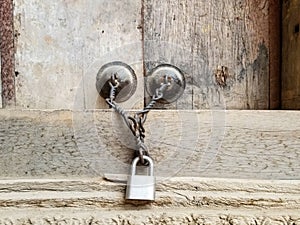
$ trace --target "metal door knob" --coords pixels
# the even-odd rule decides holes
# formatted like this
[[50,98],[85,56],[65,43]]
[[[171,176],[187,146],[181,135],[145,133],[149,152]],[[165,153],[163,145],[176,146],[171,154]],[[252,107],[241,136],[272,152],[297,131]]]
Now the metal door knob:
[[167,78],[169,83],[170,83],[165,91],[164,90],[163,98],[158,101],[165,104],[170,103],[175,101],[183,94],[185,87],[185,79],[183,73],[176,67],[172,65],[167,64],[163,64],[154,68],[154,69],[150,71],[149,75],[146,76],[146,89],[149,95],[151,96],[155,95],[155,93],[156,89],[160,87],[162,83],[164,83],[166,78]]
[[128,65],[122,62],[117,61],[115,62],[107,63],[101,67],[97,74],[96,81],[96,88],[99,94],[105,99],[109,97],[110,93],[110,88],[111,90],[109,83],[111,80],[112,76],[115,76],[119,83],[119,85],[116,92],[116,97],[115,101],[118,102],[123,102],[127,100],[133,95],[136,90],[137,84],[137,78],[135,73],[133,69]]

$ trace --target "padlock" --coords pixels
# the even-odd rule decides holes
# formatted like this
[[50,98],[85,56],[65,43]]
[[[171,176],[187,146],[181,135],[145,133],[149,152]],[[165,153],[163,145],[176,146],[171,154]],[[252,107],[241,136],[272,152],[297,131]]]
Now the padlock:
[[150,201],[155,199],[155,180],[154,173],[153,162],[151,158],[147,156],[143,156],[144,160],[148,161],[149,165],[149,174],[147,175],[137,175],[136,172],[136,168],[137,164],[140,159],[139,157],[135,158],[132,163],[131,172],[131,174],[128,179],[126,191],[126,199],[137,200],[148,200]]

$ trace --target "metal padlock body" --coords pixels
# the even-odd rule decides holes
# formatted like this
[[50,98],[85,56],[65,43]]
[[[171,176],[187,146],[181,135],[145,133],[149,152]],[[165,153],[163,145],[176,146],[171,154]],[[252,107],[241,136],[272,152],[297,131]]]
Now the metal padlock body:
[[150,200],[150,201],[155,199],[155,180],[153,166],[153,162],[151,158],[147,156],[144,156],[144,159],[149,162],[149,165],[150,173],[147,177],[147,175],[136,175],[136,166],[139,160],[139,157],[135,158],[132,163],[131,172],[131,176],[129,176],[127,184],[126,195],[126,199],[137,200]]

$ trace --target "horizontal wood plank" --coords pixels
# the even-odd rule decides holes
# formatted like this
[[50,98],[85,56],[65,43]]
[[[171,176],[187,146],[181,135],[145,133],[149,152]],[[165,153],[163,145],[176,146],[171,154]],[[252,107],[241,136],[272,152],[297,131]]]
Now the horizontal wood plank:
[[189,224],[213,225],[236,224],[242,225],[265,224],[280,225],[293,224],[298,225],[300,220],[299,216],[296,211],[284,210],[272,210],[271,212],[265,209],[260,209],[255,211],[249,210],[224,210],[220,209],[208,210],[203,210],[188,208],[187,210],[183,209],[180,210],[167,208],[155,210],[157,209],[127,210],[118,210],[114,209],[110,210],[106,210],[71,209],[67,208],[51,209],[39,209],[31,208],[24,210],[13,209],[9,210],[0,210],[0,223],[12,225],[37,224],[43,224],[47,225],[53,224],[57,225],[66,224],[84,225],[89,224],[113,225],[118,224],[134,224],[132,225],[145,224],[153,225],[162,224],[174,225]]
[[[149,205],[154,208],[161,207],[199,207],[204,209],[221,207],[227,205],[233,208],[240,207],[246,207],[254,209],[257,207],[264,207],[288,209],[294,209],[300,207],[299,187],[300,181],[291,181],[275,180],[271,181],[263,180],[218,179],[189,177],[164,178],[158,177],[156,187],[156,200]],[[76,208],[80,207],[108,209],[112,207],[119,209],[130,208],[130,206],[135,204],[140,206],[147,205],[147,202],[126,200],[124,197],[126,185],[122,183],[111,182],[103,179],[75,179],[38,179],[0,180],[0,208],[3,209],[10,207],[24,208],[25,207],[59,207],[63,205],[66,207]]]
[[[155,172],[158,176],[169,177],[180,176],[213,177],[275,179],[299,179],[300,169],[299,155],[300,151],[300,113],[296,111],[182,111],[176,110],[158,111],[150,112],[146,125],[146,137],[145,142],[155,163]],[[75,111],[0,110],[0,165],[2,178],[15,177],[64,177],[75,176],[90,177],[101,176],[105,173],[122,174],[128,174],[135,147],[134,139],[131,134],[118,115],[111,110]]]
[[255,224],[298,224],[300,220],[298,212],[300,205],[300,181],[261,180],[219,179],[189,177],[187,178],[177,177],[168,179],[160,178],[157,183],[156,199],[154,202],[134,201],[124,200],[125,185],[121,183],[116,183],[101,179],[36,179],[0,180],[0,223],[17,225],[22,224],[122,224],[140,224],[144,222],[148,224],[161,224],[165,221],[173,221],[165,224],[201,224],[205,225],[212,224]]

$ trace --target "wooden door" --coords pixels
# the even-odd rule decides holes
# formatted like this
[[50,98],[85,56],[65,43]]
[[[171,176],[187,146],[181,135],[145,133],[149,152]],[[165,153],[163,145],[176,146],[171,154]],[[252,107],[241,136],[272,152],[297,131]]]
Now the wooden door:
[[[52,3],[24,2],[15,0],[14,23],[16,58],[14,73],[16,73],[16,106],[23,108],[71,108],[75,106],[81,108],[105,108],[94,88],[96,71],[105,63],[118,60],[127,63],[135,69],[139,79],[137,92],[133,98],[143,101],[144,89],[143,78],[156,66],[163,63],[169,63],[176,66],[185,73],[187,84],[183,97],[173,104],[158,107],[178,109],[208,109],[221,106],[227,109],[267,109],[279,107],[279,27],[279,1],[231,1],[223,0],[201,1],[171,1],[153,0],[120,2],[122,1],[96,1],[92,3],[84,3],[80,1],[57,1]],[[15,96],[5,96],[13,100]],[[11,40],[5,36],[2,40]],[[3,79],[10,75],[3,75]]]
[[[223,109],[270,109],[278,106],[278,88],[279,74],[278,51],[279,1],[233,1],[225,0],[197,1],[129,0],[125,2],[105,0],[87,2],[82,0],[72,1],[27,1],[15,0],[13,13],[15,54],[14,74],[16,95],[16,108],[22,110],[9,112],[2,111],[4,133],[13,133],[14,142],[4,137],[2,153],[3,176],[58,176],[97,175],[103,171],[113,173],[127,173],[136,146],[134,140],[118,115],[109,110],[103,98],[99,97],[95,86],[97,71],[107,62],[122,61],[133,68],[138,78],[137,92],[121,106],[127,109],[141,109],[148,97],[144,87],[150,70],[163,63],[171,64],[183,71],[187,84],[184,92],[177,102],[168,105],[162,104],[156,107],[166,109],[151,112],[146,123],[146,142],[155,161],[157,174],[167,176],[188,176],[274,178],[299,178],[297,158],[287,156],[285,146],[289,146],[290,154],[298,154],[297,114],[292,113],[285,119],[285,113],[253,111],[228,111]],[[285,134],[281,135],[280,127],[286,127]],[[38,111],[23,111],[23,109],[38,109]],[[24,155],[22,160],[12,156]],[[277,117],[283,118],[274,124]],[[18,134],[21,129],[26,135]],[[271,150],[276,146],[276,154]]]
[[[277,108],[280,104],[279,89],[279,17],[280,13],[279,0],[89,0],[56,0],[50,1],[26,0],[0,0],[0,39],[3,109],[0,110],[0,224],[299,224],[299,215],[300,141],[300,113],[295,111],[256,110]],[[138,84],[137,91],[129,100],[121,104],[131,114],[143,107],[149,98],[145,88],[150,70],[163,63],[172,64],[184,72],[187,83],[183,96],[173,103],[157,105],[157,109],[150,112],[146,124],[146,144],[154,161],[157,184],[157,199],[152,203],[124,201],[125,183],[135,147],[134,139],[118,114],[111,110],[97,92],[95,85],[97,72],[105,64],[113,61],[121,61],[132,67],[137,76]],[[287,49],[292,49],[297,42],[298,24],[292,24],[292,40]],[[295,92],[283,94],[283,99],[296,96]],[[286,72],[292,73],[298,69],[293,64]],[[285,77],[286,88],[295,86]],[[283,1],[286,7],[294,1]]]

